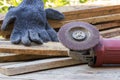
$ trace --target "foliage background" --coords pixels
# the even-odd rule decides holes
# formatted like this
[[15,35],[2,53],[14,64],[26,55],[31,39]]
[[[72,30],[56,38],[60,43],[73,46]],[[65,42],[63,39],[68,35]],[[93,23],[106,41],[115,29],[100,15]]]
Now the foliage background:
[[[74,5],[78,4],[76,5],[80,4],[87,3],[95,1],[110,1],[115,2],[116,1],[116,3],[120,2],[120,0],[47,0],[43,0],[45,5],[45,8],[54,7],[58,7],[68,5],[69,6]],[[23,0],[0,0],[0,13],[6,13],[7,12],[9,7],[12,6],[18,6],[21,2]]]
[[[43,0],[45,5],[45,8],[54,7],[58,7],[66,5],[70,5],[71,3],[75,3],[77,1],[77,3],[85,3],[89,1],[93,1],[95,0]],[[12,6],[18,6],[21,2],[23,0],[0,0],[0,13],[6,13],[7,12],[9,7]]]

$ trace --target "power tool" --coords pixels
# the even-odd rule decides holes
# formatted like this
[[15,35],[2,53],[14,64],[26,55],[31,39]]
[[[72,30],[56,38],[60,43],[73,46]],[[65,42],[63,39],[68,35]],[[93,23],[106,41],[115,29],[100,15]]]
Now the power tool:
[[120,39],[114,39],[110,38],[112,39],[103,38],[99,33],[99,32],[94,25],[90,24],[86,22],[72,22],[68,23],[62,26],[58,33],[58,37],[60,42],[66,47],[70,49],[69,53],[69,57],[70,56],[74,59],[84,61],[82,62],[88,63],[89,66],[94,67],[99,67],[107,65],[120,64]]

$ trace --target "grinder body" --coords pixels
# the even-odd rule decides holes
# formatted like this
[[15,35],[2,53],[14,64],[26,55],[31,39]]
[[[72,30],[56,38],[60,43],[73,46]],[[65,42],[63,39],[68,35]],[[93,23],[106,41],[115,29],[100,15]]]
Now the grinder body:
[[120,39],[109,39],[101,38],[101,39],[98,45],[94,47],[93,51],[94,49],[94,52],[95,59],[94,60],[96,61],[92,62],[94,63],[89,66],[94,66],[98,67],[99,66],[103,66],[107,64],[120,64]]

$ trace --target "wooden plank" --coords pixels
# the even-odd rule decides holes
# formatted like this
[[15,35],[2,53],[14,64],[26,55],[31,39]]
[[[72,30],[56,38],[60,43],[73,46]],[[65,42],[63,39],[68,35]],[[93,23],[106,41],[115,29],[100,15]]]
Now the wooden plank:
[[38,61],[26,62],[18,64],[11,65],[3,66],[0,67],[0,72],[6,75],[13,75],[25,73],[36,71],[50,69],[61,67],[70,66],[72,65],[83,64],[83,62],[74,60],[70,58],[58,58],[54,59],[50,59],[40,60]]
[[103,31],[100,32],[101,35],[106,38],[112,38],[110,37],[120,36],[120,28],[113,28],[115,29],[111,29]]
[[[71,6],[67,6],[56,8],[55,9],[59,11],[64,13],[65,15],[78,14],[89,14],[89,17],[92,15],[88,13],[96,13],[96,16],[98,16],[112,14],[116,13],[115,10],[119,10],[120,8],[120,4],[116,5],[111,4],[113,5],[110,5],[106,4],[108,5],[94,4],[82,4],[84,5]],[[109,12],[108,14],[104,14],[107,12]],[[114,11],[113,13],[110,12]],[[101,15],[98,14],[101,13]]]
[[50,70],[40,72],[34,73],[23,75],[17,76],[20,77],[24,77],[22,78],[26,77],[27,79],[27,77],[37,80],[108,80],[106,79],[111,80],[119,80],[120,72],[120,67],[106,67],[92,68],[87,65],[79,65],[75,66],[63,68]]
[[[53,28],[59,28],[67,23],[72,22],[78,21],[82,21],[87,22],[93,24],[105,22],[113,21],[120,20],[120,14],[112,14],[103,16],[92,17],[80,19],[71,20],[67,21],[58,21],[60,22],[56,21],[51,21],[51,23],[55,23],[50,25],[52,26],[56,26]],[[58,24],[59,24],[59,25],[58,26]]]
[[[107,1],[103,0],[105,1],[99,1],[89,2],[85,4],[75,5],[66,6],[54,8],[57,10],[61,11],[62,12],[66,12],[75,11],[88,9],[92,9],[106,7],[115,6],[120,5],[120,3],[119,2],[115,3],[112,2],[114,1]],[[115,0],[115,2],[116,2],[116,1]]]
[[120,38],[120,34],[119,36],[112,37],[114,38],[118,38],[116,39]]
[[20,78],[16,78],[4,77],[0,77],[0,80],[35,80],[33,79],[26,79]]
[[112,28],[119,27],[120,25],[120,20],[118,21],[112,21],[106,22],[95,24],[93,25],[96,26],[97,29],[101,31],[102,30],[106,30]]
[[[69,8],[68,7],[64,7],[60,8],[60,10],[65,10],[63,12],[65,16],[65,19],[61,21],[61,23],[71,20],[77,20],[91,17],[102,16],[114,14],[116,14],[120,13],[120,5],[109,6],[105,7],[106,6],[99,6],[86,9],[88,8],[83,8],[84,7],[88,6],[87,7],[89,6],[88,5],[84,6],[82,6],[82,8],[84,9],[80,10],[81,9],[81,6],[72,6],[74,7],[72,11],[67,9]],[[59,28],[63,25],[65,24],[60,24],[60,21],[57,21],[49,20],[49,24],[50,23],[52,27],[57,28]],[[57,24],[56,26],[56,23],[59,23],[59,25]],[[59,9],[59,8],[57,9],[58,11]],[[92,6],[94,6],[93,4]]]
[[[43,56],[45,55],[29,55],[19,54],[5,53],[0,53],[0,62],[11,62],[24,61],[34,60],[41,59],[52,58],[59,57],[59,56],[55,55],[51,56],[47,55]],[[60,58],[61,57],[62,57],[61,55]],[[64,57],[65,56],[63,56],[63,57]]]
[[64,13],[66,18],[65,17],[65,21],[70,20],[81,19],[91,17],[101,16],[106,15],[113,14],[120,13],[119,8],[120,10],[120,6],[118,7],[117,8],[117,9],[113,7],[112,9],[108,8],[104,7],[106,8],[102,7],[102,8],[88,9],[84,10],[73,11],[73,14],[71,11],[70,14],[66,13]]
[[15,45],[10,43],[12,42],[8,41],[0,41],[0,52],[3,53],[8,53],[23,54],[31,54],[38,55],[42,55],[46,56],[44,55],[51,56],[68,56],[68,49],[64,47],[61,43],[57,42],[51,42],[45,43],[42,45],[37,45],[33,44],[32,46],[28,47],[27,47],[23,45]]

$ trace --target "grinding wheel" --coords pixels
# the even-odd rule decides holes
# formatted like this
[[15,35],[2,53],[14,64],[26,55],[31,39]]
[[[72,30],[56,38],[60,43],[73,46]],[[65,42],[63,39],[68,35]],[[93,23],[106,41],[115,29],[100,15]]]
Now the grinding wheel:
[[72,23],[68,23],[61,27],[61,28],[58,33],[58,37],[60,42],[65,46],[71,50],[82,51],[90,49],[97,45],[99,42],[99,40],[100,36],[99,31],[95,28],[96,27],[88,23],[84,22],[70,22]]

